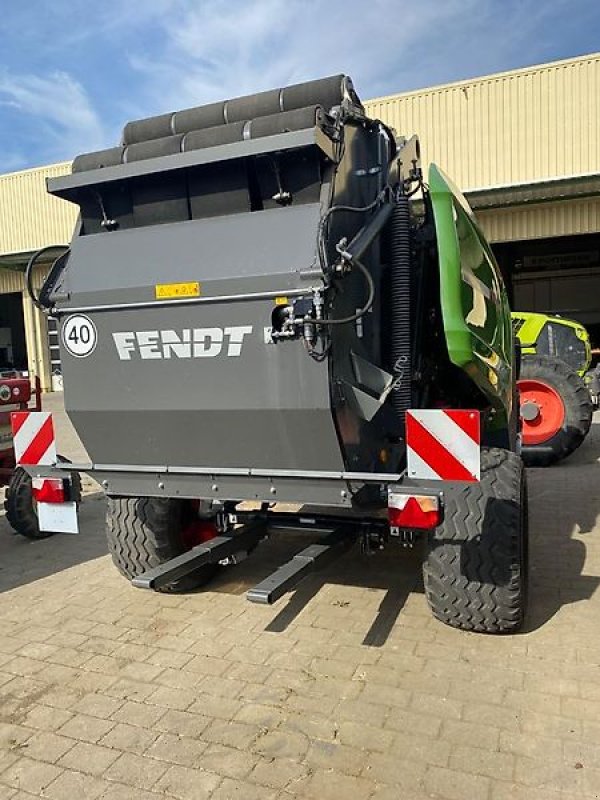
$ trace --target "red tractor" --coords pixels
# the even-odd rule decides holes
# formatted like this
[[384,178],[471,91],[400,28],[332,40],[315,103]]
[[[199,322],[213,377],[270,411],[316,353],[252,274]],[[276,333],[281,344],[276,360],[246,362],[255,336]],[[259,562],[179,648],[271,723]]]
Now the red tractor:
[[[30,380],[15,371],[1,371],[0,376],[0,486],[9,486],[17,470],[11,425],[11,413],[15,411],[41,411],[41,387],[39,377],[34,378],[33,387]],[[33,398],[34,403],[30,405]]]

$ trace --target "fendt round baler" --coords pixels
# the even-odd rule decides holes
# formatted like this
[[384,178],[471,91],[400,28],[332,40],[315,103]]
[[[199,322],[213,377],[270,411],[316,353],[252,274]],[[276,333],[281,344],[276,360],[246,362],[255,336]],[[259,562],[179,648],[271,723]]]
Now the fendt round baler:
[[[329,532],[247,593],[252,602],[272,603],[318,565],[357,542],[368,552],[426,537],[425,588],[433,613],[449,625],[494,633],[515,631],[522,623],[526,598],[527,539],[525,476],[517,448],[514,346],[506,294],[496,262],[464,198],[435,164],[423,181],[418,139],[404,139],[380,121],[368,118],[348,76],[337,76],[128,123],[119,147],[75,158],[72,175],[49,181],[49,192],[80,207],[80,222],[67,255],[54,267],[38,301],[59,319],[66,409],[91,458],[91,464],[68,466],[95,476],[109,496],[108,539],[114,562],[135,586],[174,591],[207,582],[217,567],[253,550],[268,533],[287,527]],[[40,478],[67,474],[60,466],[32,471]]]

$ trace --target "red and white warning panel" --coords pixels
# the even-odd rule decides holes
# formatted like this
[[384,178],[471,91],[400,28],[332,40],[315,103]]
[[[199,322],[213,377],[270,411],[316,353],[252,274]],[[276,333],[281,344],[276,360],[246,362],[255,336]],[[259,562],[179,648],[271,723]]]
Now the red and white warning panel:
[[36,412],[20,411],[11,413],[11,419],[16,463],[26,465],[51,465],[56,464],[56,448],[53,422],[51,412]]
[[421,479],[476,482],[480,480],[480,413],[475,410],[431,409],[417,409],[407,411],[406,416],[407,467],[408,477]]
[[[33,411],[20,411],[11,413],[11,422],[16,464],[27,466],[54,466],[57,462],[55,435],[51,412]],[[45,478],[33,477],[32,482],[32,494],[36,502],[36,509],[40,530],[58,533],[78,533],[77,502],[71,495],[72,482],[67,476],[58,478]]]

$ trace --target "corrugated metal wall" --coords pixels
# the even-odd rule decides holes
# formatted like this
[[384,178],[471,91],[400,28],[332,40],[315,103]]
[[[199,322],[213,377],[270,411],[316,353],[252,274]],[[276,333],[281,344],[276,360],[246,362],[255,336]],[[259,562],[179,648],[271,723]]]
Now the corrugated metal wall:
[[600,232],[600,198],[589,198],[587,199],[536,204],[525,206],[477,212],[477,219],[490,242],[503,242]]
[[592,55],[380,99],[366,103],[368,114],[381,119],[405,136],[417,133],[421,140],[423,164],[434,161],[447,171],[463,190],[541,180],[547,178],[597,172],[600,168],[600,53]]
[[[24,273],[16,270],[8,269],[0,269],[0,294],[4,294],[18,292],[25,292],[26,289],[24,277]],[[51,267],[47,266],[34,267],[33,282],[35,288],[40,289]]]
[[70,172],[71,164],[69,162],[0,176],[0,255],[32,251],[49,244],[67,244],[71,238],[78,211],[76,206],[51,196],[46,191],[45,181],[47,177],[56,177]]

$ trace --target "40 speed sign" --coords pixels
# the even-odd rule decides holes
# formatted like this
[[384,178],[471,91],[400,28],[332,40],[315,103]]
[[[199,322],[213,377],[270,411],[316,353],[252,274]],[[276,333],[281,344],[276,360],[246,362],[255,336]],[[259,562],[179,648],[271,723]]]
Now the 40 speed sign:
[[94,351],[97,343],[97,332],[94,323],[86,315],[76,314],[67,318],[62,328],[62,340],[65,347],[72,356],[79,357],[87,357]]

